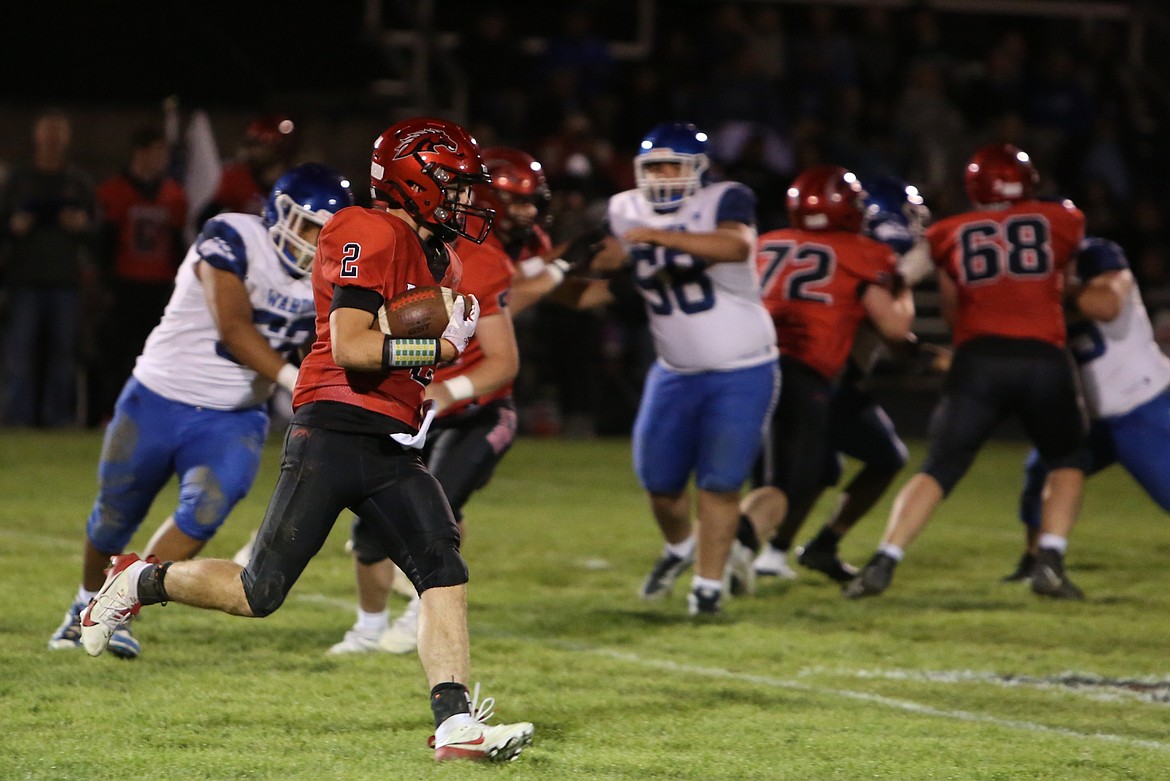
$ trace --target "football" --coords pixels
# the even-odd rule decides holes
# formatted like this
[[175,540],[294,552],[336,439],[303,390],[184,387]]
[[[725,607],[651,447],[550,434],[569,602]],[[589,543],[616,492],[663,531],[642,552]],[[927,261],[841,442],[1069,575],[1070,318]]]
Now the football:
[[[424,286],[410,289],[396,295],[384,303],[380,309],[372,327],[397,338],[440,338],[447,325],[457,297],[461,295],[447,287],[435,286]],[[465,313],[469,303],[465,300]]]

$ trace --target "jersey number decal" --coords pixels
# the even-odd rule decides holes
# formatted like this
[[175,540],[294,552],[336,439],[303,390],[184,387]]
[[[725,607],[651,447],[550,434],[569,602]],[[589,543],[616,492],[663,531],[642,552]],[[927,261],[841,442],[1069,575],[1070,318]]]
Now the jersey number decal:
[[[286,316],[270,310],[256,309],[253,313],[253,321],[275,351],[287,360],[295,359],[297,351],[315,331],[314,317],[301,317],[290,320]],[[221,341],[217,340],[215,346],[216,353],[226,359],[238,364],[242,364]]]
[[641,245],[632,251],[634,262],[634,280],[653,313],[660,315],[669,315],[677,309],[687,316],[712,309],[715,304],[714,288],[710,279],[702,268],[691,255],[661,246],[646,247]]
[[343,254],[339,276],[344,279],[353,279],[358,277],[358,273],[357,262],[360,256],[361,250],[361,245],[351,241],[343,246]]
[[784,297],[788,300],[832,304],[834,299],[831,294],[817,288],[825,283],[832,277],[836,263],[835,253],[830,247],[814,244],[800,244],[782,241],[768,242],[761,246],[759,254],[767,259],[761,273],[761,288],[766,292],[775,284],[784,269],[791,269],[792,273],[787,278],[784,285]]
[[1002,224],[995,221],[976,222],[965,226],[959,236],[960,261],[963,280],[966,284],[980,284],[995,280],[1006,272],[1011,277],[1046,276],[1053,267],[1049,225],[1046,219],[1035,214],[1007,218]]

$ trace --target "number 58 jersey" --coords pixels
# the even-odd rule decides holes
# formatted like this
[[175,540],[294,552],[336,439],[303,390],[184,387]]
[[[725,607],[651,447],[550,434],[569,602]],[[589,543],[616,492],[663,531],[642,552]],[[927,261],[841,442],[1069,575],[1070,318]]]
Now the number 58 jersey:
[[1065,270],[1084,235],[1084,214],[1069,201],[1056,202],[1026,200],[1001,209],[975,210],[941,220],[927,228],[926,235],[935,265],[959,286],[953,337],[956,346],[972,338],[986,335],[1039,340],[1063,347],[1066,338],[1062,302]]
[[313,333],[314,313],[310,278],[294,278],[278,255],[260,216],[226,213],[208,220],[185,256],[176,277],[175,287],[161,321],[150,334],[132,373],[151,390],[168,399],[195,406],[221,410],[243,409],[264,403],[271,395],[275,384],[238,361],[222,343],[195,266],[201,263],[236,274],[244,283],[253,311],[253,323],[273,349],[291,359],[293,351],[307,343]]
[[609,200],[608,218],[610,229],[631,255],[633,280],[645,302],[658,361],[677,373],[733,370],[756,366],[775,359],[777,351],[772,323],[761,301],[758,274],[750,252],[742,262],[709,263],[684,252],[645,244],[630,245],[622,237],[634,226],[695,233],[713,232],[721,221],[736,221],[755,227],[755,196],[746,186],[733,182],[722,182],[703,187],[673,212],[656,212],[636,189],[616,194]]

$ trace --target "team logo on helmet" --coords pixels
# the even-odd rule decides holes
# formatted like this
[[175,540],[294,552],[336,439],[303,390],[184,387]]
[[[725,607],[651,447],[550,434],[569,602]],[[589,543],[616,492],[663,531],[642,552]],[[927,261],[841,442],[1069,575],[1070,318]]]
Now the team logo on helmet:
[[436,128],[426,128],[406,134],[399,142],[392,159],[398,160],[410,157],[423,153],[433,153],[442,147],[453,153],[459,153],[458,144],[443,130]]

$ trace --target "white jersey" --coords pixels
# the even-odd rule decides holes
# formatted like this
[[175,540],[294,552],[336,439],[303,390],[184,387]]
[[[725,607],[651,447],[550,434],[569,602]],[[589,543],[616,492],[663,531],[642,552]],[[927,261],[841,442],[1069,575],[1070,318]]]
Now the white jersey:
[[1151,324],[1136,284],[1134,284],[1117,318],[1110,322],[1088,321],[1069,325],[1069,347],[1079,364],[1089,408],[1094,417],[1112,417],[1127,413],[1158,395],[1170,385],[1170,360],[1163,354],[1155,341]]
[[677,210],[665,213],[656,212],[637,189],[615,194],[609,201],[608,218],[610,229],[632,256],[634,281],[646,304],[652,336],[660,364],[680,373],[732,370],[760,365],[777,357],[775,330],[761,300],[758,272],[750,251],[741,262],[706,264],[683,252],[646,244],[628,245],[622,236],[636,226],[691,232],[712,232],[720,221],[735,220],[754,226],[754,195],[743,184],[724,182],[703,187]]
[[177,275],[175,288],[161,320],[148,337],[142,354],[138,357],[133,374],[144,385],[165,398],[186,404],[220,410],[244,409],[262,404],[272,395],[274,383],[237,361],[222,343],[195,267],[202,262],[237,274],[244,282],[253,310],[253,322],[276,352],[289,356],[312,337],[315,317],[310,276],[294,278],[279,256],[259,216],[231,213],[218,215],[207,222],[189,249]]

